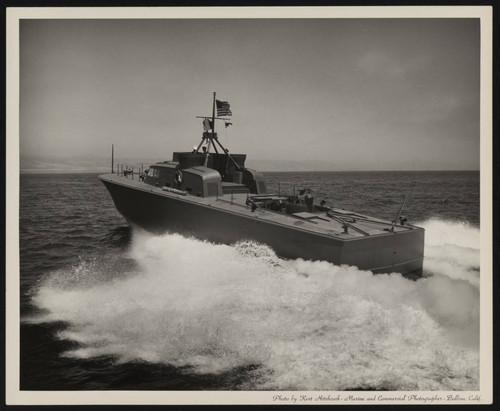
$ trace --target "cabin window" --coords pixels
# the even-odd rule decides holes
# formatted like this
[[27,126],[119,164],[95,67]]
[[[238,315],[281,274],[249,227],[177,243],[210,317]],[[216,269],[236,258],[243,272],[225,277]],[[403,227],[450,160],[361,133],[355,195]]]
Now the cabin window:
[[156,168],[154,169],[153,170],[153,177],[155,178],[159,178],[160,174],[160,170]]

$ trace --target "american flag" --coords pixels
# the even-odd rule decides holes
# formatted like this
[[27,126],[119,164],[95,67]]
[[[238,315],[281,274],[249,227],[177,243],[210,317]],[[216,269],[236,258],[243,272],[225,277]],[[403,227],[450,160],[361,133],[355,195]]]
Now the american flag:
[[217,115],[220,116],[232,116],[229,103],[226,101],[224,101],[216,100],[217,111]]

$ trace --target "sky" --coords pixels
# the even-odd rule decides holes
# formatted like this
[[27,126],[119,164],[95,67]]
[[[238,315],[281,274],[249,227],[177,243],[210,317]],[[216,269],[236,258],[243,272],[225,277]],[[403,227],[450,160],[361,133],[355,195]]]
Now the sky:
[[222,142],[232,153],[246,153],[248,166],[254,161],[272,170],[274,161],[282,169],[301,163],[318,170],[418,170],[479,169],[480,33],[479,19],[298,19],[80,19],[33,19],[20,21],[20,158],[60,158],[65,160],[109,157],[113,143],[116,158],[170,160],[173,151],[189,151],[201,141],[202,121],[195,116],[211,115],[213,92],[231,105],[233,126],[216,125]]

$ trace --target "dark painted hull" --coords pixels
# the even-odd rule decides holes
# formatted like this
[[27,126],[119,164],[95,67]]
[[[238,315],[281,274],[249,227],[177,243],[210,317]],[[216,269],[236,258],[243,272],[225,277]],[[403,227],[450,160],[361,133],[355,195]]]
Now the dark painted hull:
[[308,260],[324,260],[338,265],[345,264],[379,273],[399,272],[409,277],[418,277],[422,274],[424,229],[416,229],[352,239],[341,239],[258,218],[258,212],[251,216],[232,211],[222,210],[206,204],[190,201],[188,197],[167,195],[152,189],[146,185],[142,188],[118,183],[101,177],[113,200],[118,211],[129,221],[150,231],[157,233],[174,232],[217,243],[231,244],[244,240],[253,240],[270,246],[279,256],[292,259],[301,258]]

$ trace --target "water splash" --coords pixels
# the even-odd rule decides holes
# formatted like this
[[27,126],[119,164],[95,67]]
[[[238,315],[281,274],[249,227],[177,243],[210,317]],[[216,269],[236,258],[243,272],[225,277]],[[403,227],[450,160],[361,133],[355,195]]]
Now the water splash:
[[265,245],[245,242],[233,246],[217,245],[175,235],[157,237],[136,230],[126,258],[135,262],[122,276],[123,267],[82,262],[79,266],[54,273],[41,285],[32,302],[45,313],[36,321],[65,321],[69,326],[58,337],[79,343],[78,347],[64,354],[82,359],[103,356],[114,356],[118,362],[141,361],[175,365],[190,373],[219,373],[243,367],[253,368],[240,389],[315,390],[376,389],[405,390],[472,390],[478,388],[479,290],[477,229],[452,223],[433,220],[426,223],[426,278],[416,281],[405,279],[400,274],[378,275],[352,267],[300,260],[282,261]]
[[480,275],[479,271],[480,263],[480,233],[478,229],[466,223],[450,222],[433,219],[418,225],[426,229],[424,271],[433,275],[440,275],[455,279],[465,280],[478,287]]

